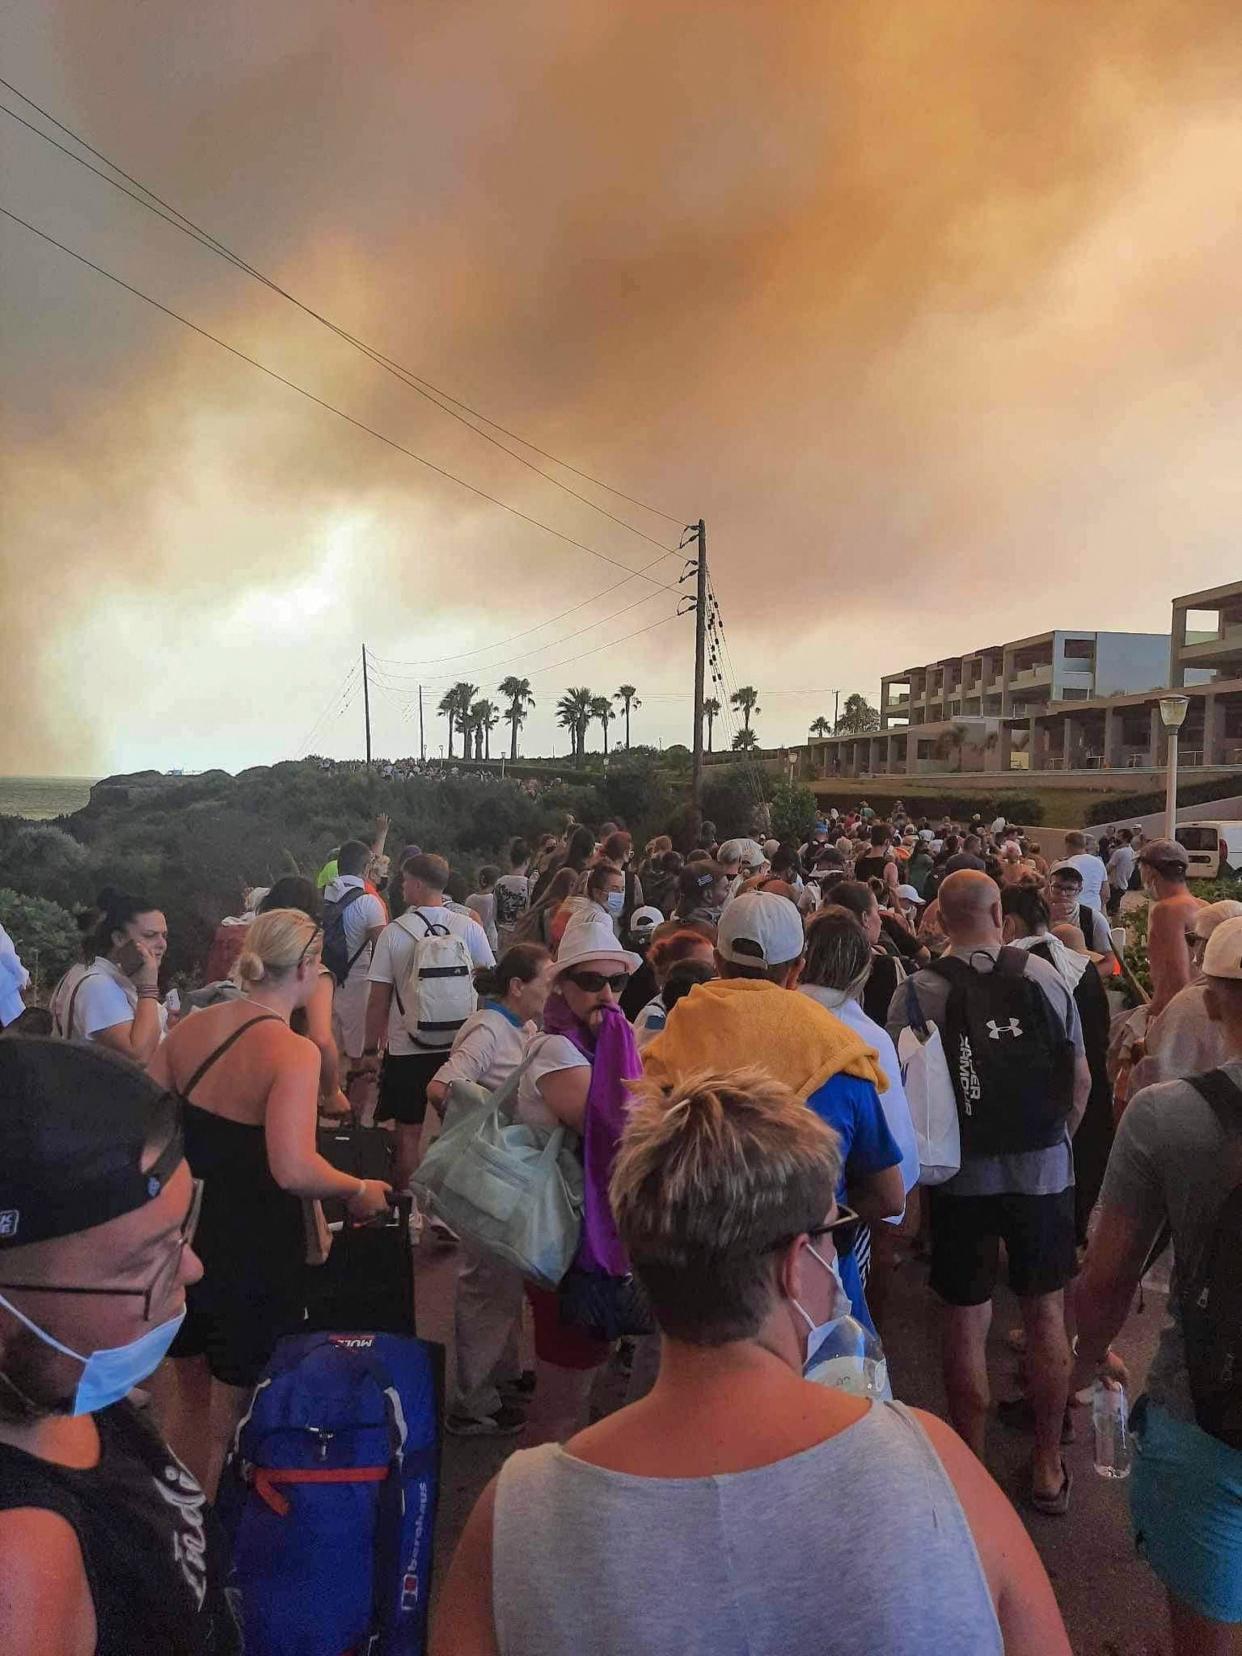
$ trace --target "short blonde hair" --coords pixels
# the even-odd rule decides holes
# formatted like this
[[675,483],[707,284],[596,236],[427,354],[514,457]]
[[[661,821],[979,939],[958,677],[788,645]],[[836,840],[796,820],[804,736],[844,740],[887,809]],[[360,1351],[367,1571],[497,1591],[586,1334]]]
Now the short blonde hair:
[[270,910],[260,915],[249,925],[242,951],[234,968],[234,978],[242,985],[255,984],[274,977],[280,977],[293,970],[308,953],[320,929],[318,923],[300,910],[286,908]]
[[649,1297],[659,1325],[671,1337],[710,1347],[755,1336],[770,1310],[776,1287],[776,1256],[782,1246],[822,1222],[831,1208],[841,1169],[838,1136],[788,1088],[758,1068],[723,1073],[698,1073],[665,1088],[652,1081],[638,1084],[612,1176],[609,1194],[619,1233]]

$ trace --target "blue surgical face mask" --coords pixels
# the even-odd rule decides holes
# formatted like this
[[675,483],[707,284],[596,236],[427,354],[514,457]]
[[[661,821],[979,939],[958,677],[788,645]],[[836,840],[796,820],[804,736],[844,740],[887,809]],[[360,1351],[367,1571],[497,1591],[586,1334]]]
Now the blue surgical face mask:
[[606,894],[606,910],[612,918],[620,917],[624,911],[625,903],[625,891],[611,891]]
[[808,1244],[807,1250],[824,1268],[832,1278],[833,1300],[828,1318],[818,1325],[814,1324],[810,1316],[796,1299],[791,1302],[808,1327],[808,1336],[804,1364],[805,1373],[807,1361],[813,1357],[827,1332],[841,1318],[852,1314],[852,1303],[842,1283],[836,1258],[830,1263],[813,1247]]
[[0,1303],[48,1346],[84,1365],[71,1406],[66,1412],[72,1415],[85,1415],[100,1411],[121,1400],[155,1370],[167,1352],[186,1315],[185,1307],[175,1316],[155,1326],[127,1345],[95,1351],[86,1358],[56,1340],[0,1295]]

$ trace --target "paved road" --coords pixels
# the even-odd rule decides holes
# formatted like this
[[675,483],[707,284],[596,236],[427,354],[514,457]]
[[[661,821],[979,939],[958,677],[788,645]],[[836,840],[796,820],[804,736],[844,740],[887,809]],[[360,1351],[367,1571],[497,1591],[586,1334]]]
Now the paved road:
[[[1021,1499],[1031,1439],[994,1424],[987,1447],[990,1470],[1018,1506],[1052,1579],[1076,1656],[1169,1656],[1162,1594],[1149,1570],[1135,1558],[1128,1522],[1126,1484],[1101,1480],[1093,1472],[1088,1411],[1076,1409],[1077,1441],[1065,1451],[1074,1479],[1070,1513],[1064,1518],[1047,1518],[1023,1506]],[[904,1401],[943,1414],[933,1303],[925,1285],[925,1267],[910,1261],[897,1272],[886,1343],[895,1390]],[[511,1441],[446,1438],[441,1506],[437,1537],[437,1580],[441,1578],[472,1503],[513,1446]],[[456,1267],[456,1253],[425,1246],[418,1251],[419,1326],[422,1336],[451,1345],[452,1332],[451,1296]],[[1139,1390],[1164,1312],[1164,1297],[1148,1295],[1144,1313],[1132,1317],[1119,1344]],[[993,1387],[1002,1395],[1012,1395],[1017,1360],[1005,1348],[1003,1335],[1016,1322],[1011,1301],[999,1304],[993,1327]],[[596,1406],[605,1409],[621,1403],[622,1381],[607,1370],[596,1389]]]

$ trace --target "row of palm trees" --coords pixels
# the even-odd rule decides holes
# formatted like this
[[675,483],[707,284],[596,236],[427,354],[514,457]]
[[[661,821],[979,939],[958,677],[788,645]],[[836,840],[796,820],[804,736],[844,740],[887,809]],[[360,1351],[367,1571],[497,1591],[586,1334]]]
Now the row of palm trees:
[[[528,679],[509,676],[496,688],[504,706],[479,695],[479,686],[461,680],[446,692],[438,705],[438,713],[446,719],[448,728],[448,758],[455,757],[454,738],[460,733],[462,758],[490,759],[490,734],[502,721],[510,726],[510,760],[517,760],[519,732],[536,703]],[[557,723],[570,733],[573,758],[583,760],[590,727],[597,722],[601,726],[604,755],[609,753],[609,727],[615,718],[624,721],[624,747],[631,746],[631,712],[642,705],[635,686],[623,683],[612,696],[598,695],[585,686],[568,689],[556,703]],[[735,734],[732,747],[743,752],[759,745],[751,724],[752,715],[759,712],[756,689],[745,685],[730,697],[731,704],[742,713],[744,727]],[[708,752],[713,751],[714,723],[723,710],[720,701],[710,698],[704,701]]]

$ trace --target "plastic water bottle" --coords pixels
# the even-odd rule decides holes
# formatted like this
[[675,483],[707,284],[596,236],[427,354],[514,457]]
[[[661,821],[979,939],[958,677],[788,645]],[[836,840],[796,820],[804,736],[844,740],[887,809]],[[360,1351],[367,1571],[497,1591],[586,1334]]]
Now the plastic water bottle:
[[855,1395],[888,1400],[893,1396],[888,1381],[886,1358],[879,1338],[851,1315],[836,1318],[804,1365],[804,1378],[843,1390]]
[[1092,1416],[1094,1435],[1094,1464],[1096,1473],[1108,1479],[1125,1479],[1131,1472],[1132,1448],[1129,1429],[1127,1396],[1124,1387],[1117,1383],[1097,1379],[1092,1394]]

